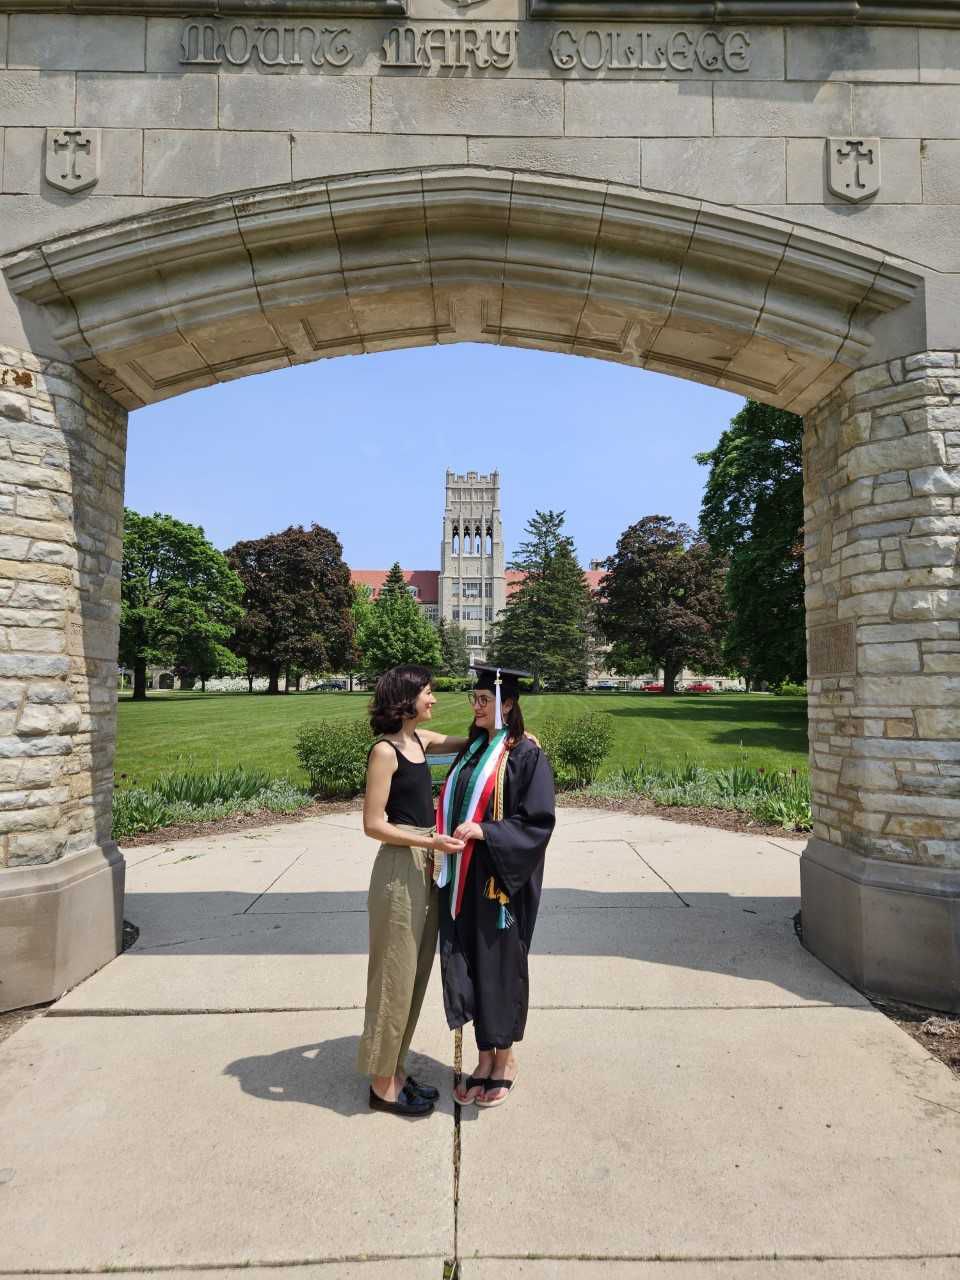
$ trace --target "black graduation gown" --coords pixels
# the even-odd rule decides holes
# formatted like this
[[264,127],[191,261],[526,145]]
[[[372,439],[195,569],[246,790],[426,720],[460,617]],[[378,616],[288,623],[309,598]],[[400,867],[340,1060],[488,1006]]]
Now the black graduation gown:
[[[453,1030],[473,1020],[479,1049],[504,1048],[523,1037],[529,1001],[527,957],[541,897],[545,851],[555,823],[554,782],[547,756],[527,738],[509,752],[506,770],[503,820],[480,822],[486,839],[475,843],[460,913],[454,921],[450,913],[451,885],[443,889],[440,896],[440,949],[443,992],[447,1023]],[[508,909],[516,922],[508,929],[498,929],[499,904],[483,895],[490,875],[510,899]],[[459,792],[464,792],[466,768],[461,771]]]

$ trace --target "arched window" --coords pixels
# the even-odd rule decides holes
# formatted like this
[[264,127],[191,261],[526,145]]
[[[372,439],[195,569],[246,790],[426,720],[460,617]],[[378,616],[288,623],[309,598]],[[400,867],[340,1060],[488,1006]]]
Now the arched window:
[[493,555],[493,544],[492,529],[488,527],[486,534],[486,553],[489,557]]
[[452,555],[459,555],[459,529],[455,526],[453,530],[452,539]]
[[464,531],[463,547],[464,555],[468,556],[472,554],[472,543],[469,531]]
[[481,529],[478,525],[475,531],[475,552],[478,556],[482,554],[483,545]]

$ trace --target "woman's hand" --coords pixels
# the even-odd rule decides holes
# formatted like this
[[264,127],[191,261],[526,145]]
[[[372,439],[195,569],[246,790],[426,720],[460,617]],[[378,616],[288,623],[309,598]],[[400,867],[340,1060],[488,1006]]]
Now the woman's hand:
[[434,835],[430,847],[435,852],[450,854],[460,852],[464,847],[464,840],[455,834],[453,837],[439,833]]
[[454,838],[463,842],[472,841],[484,841],[484,834],[480,825],[474,822],[464,822],[459,825],[454,832]]

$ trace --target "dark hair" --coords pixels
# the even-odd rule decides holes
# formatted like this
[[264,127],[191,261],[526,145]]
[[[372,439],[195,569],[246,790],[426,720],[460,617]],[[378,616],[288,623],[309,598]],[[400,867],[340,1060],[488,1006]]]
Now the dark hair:
[[405,664],[389,669],[378,680],[369,706],[370,724],[375,734],[397,733],[401,728],[403,719],[415,717],[415,703],[422,690],[431,682],[432,674],[428,668],[414,664]]
[[[511,748],[515,746],[524,738],[525,730],[525,725],[519,702],[519,696],[512,698],[513,704],[509,712],[504,711],[502,716],[504,725],[508,730],[507,747]],[[471,725],[468,735],[468,744],[478,736],[486,731],[477,726],[475,722]],[[509,695],[502,700],[507,701],[511,699]]]

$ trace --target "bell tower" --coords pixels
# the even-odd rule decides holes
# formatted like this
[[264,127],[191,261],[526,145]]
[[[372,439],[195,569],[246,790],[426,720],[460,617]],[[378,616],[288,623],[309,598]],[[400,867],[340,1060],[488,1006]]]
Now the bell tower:
[[439,600],[439,614],[465,629],[471,661],[486,658],[491,629],[506,601],[505,559],[500,504],[500,480],[498,470],[485,475],[472,470],[462,475],[449,470],[446,474]]

